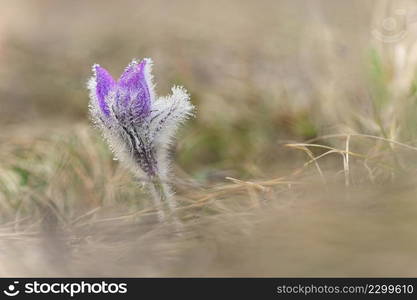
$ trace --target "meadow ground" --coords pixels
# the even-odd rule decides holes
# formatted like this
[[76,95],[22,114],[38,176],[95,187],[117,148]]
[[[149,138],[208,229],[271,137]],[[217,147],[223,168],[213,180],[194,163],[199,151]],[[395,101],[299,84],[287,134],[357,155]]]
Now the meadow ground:
[[[189,1],[21,1],[0,1],[0,202],[0,276],[417,276],[417,81],[417,4],[413,1],[270,1]],[[181,128],[171,154],[174,161],[172,183],[179,206],[176,210],[184,225],[179,235],[170,224],[155,223],[156,210],[140,183],[115,160],[88,117],[86,84],[93,63],[100,63],[116,77],[133,57],[153,57],[157,94],[168,94],[171,84],[186,86],[197,109],[196,117]]]

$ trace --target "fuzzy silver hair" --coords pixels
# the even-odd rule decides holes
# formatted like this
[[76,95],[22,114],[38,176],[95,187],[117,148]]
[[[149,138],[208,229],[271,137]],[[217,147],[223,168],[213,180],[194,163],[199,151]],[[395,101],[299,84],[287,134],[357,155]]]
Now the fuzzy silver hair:
[[98,65],[93,66],[93,75],[87,84],[90,91],[90,113],[95,124],[99,127],[115,156],[119,160],[126,166],[138,177],[146,176],[153,184],[151,190],[158,205],[167,205],[171,211],[175,206],[172,199],[169,187],[166,183],[169,175],[169,169],[168,148],[175,135],[176,130],[180,124],[193,115],[194,107],[190,102],[190,96],[183,87],[173,86],[171,95],[163,97],[156,97],[154,90],[153,78],[151,73],[152,65],[152,59],[144,59],[140,62],[133,60],[116,82],[107,71]]

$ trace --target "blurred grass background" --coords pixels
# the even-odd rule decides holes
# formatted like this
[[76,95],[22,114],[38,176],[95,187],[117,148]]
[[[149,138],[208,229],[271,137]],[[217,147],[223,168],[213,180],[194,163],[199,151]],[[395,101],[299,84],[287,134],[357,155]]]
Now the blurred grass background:
[[[4,2],[2,29],[2,57],[1,116],[5,124],[48,122],[65,123],[86,122],[86,102],[85,83],[93,63],[101,63],[117,77],[132,57],[151,57],[156,61],[155,73],[159,95],[168,94],[171,84],[183,84],[188,88],[198,109],[198,116],[192,124],[185,129],[186,142],[179,141],[178,162],[191,173],[202,176],[220,169],[258,175],[265,174],[265,166],[273,165],[272,173],[281,158],[277,140],[284,138],[307,139],[340,124],[333,106],[347,107],[357,97],[364,80],[368,48],[364,43],[370,34],[366,11],[371,6],[358,1],[345,4],[341,1],[336,4],[330,1],[307,4],[301,1],[217,1],[210,3],[203,1],[176,1],[172,3],[165,1],[125,1],[118,3],[111,1],[75,1],[71,2],[51,1],[18,1],[12,4]],[[323,22],[330,22],[334,32],[325,33]],[[344,98],[335,101],[336,93]]]
[[[242,0],[116,1],[41,1],[0,1],[0,206],[1,230],[0,275],[104,275],[117,276],[178,275],[324,276],[328,275],[395,276],[416,275],[415,256],[417,245],[415,234],[415,194],[417,114],[416,88],[417,46],[417,6],[415,1],[341,1],[327,0],[305,1]],[[173,84],[185,85],[197,110],[197,117],[182,128],[173,149],[176,196],[181,204],[179,210],[187,226],[187,235],[170,237],[168,225],[148,224],[144,219],[155,212],[146,195],[129,174],[114,161],[108,149],[88,120],[86,81],[91,75],[91,65],[98,62],[117,77],[133,57],[152,57],[155,63],[154,72],[158,95],[166,95]]]

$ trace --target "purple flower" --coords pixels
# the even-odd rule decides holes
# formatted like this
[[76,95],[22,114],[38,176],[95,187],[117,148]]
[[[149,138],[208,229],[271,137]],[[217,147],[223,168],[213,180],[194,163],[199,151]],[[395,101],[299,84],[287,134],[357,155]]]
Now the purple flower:
[[115,81],[108,71],[97,64],[93,66],[93,75],[88,84],[90,92],[90,112],[94,122],[102,131],[116,157],[124,163],[137,175],[146,174],[151,180],[158,179],[165,179],[168,167],[166,151],[170,141],[173,136],[178,125],[192,115],[193,107],[189,100],[189,96],[184,88],[173,86],[171,96],[156,98],[151,73],[152,59],[144,59],[140,62],[134,60],[129,64],[119,79]]

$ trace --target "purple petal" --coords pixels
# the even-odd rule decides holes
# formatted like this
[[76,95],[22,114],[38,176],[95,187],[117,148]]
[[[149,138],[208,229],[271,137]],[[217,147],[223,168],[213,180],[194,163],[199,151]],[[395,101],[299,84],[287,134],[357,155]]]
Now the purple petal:
[[134,71],[138,64],[139,63],[135,60],[133,60],[125,69],[121,76],[120,77],[118,81],[120,84],[120,82],[124,82],[128,81],[130,77]]
[[130,110],[131,116],[133,119],[142,118],[150,113],[150,105],[151,101],[149,88],[146,75],[147,60],[142,60],[139,64],[135,61],[130,64],[120,78],[118,82],[118,95],[117,99],[119,105],[125,110]]
[[114,80],[107,70],[103,68],[98,65],[94,65],[93,69],[95,73],[96,79],[96,94],[99,106],[104,115],[109,116],[110,112],[108,104],[106,101],[108,94],[112,91],[116,84]]

